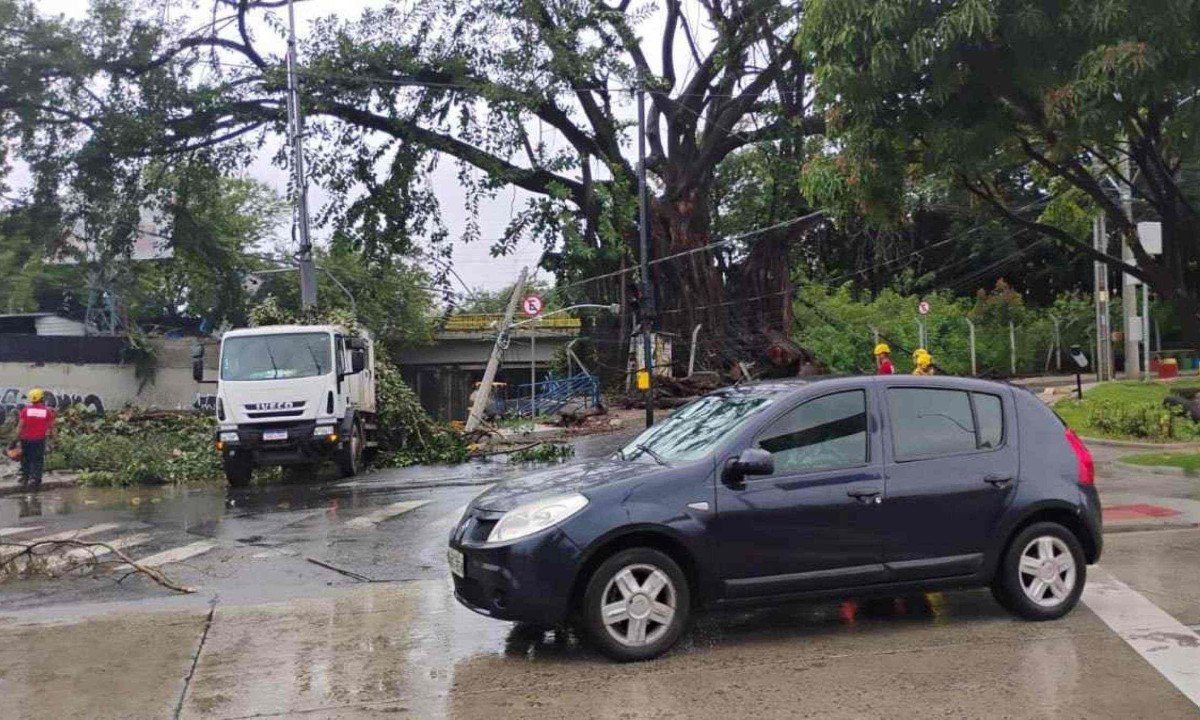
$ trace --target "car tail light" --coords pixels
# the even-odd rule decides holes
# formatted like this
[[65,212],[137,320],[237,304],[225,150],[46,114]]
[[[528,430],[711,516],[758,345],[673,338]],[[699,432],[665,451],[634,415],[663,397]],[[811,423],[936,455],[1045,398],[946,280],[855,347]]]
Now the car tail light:
[[1075,454],[1077,462],[1079,484],[1085,486],[1093,486],[1095,477],[1094,461],[1090,452],[1073,430],[1068,428],[1065,433],[1066,438]]

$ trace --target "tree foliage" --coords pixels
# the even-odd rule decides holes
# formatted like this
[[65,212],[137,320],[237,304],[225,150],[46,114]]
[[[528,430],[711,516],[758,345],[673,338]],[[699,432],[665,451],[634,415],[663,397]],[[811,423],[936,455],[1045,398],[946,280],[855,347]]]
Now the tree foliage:
[[[801,46],[815,58],[818,87],[836,145],[808,182],[832,203],[891,223],[903,218],[906,206],[929,177],[940,177],[1013,226],[1050,239],[1072,253],[1099,260],[1148,281],[1155,292],[1175,305],[1190,339],[1200,339],[1200,219],[1195,208],[1196,127],[1200,109],[1192,100],[1200,90],[1200,3],[1169,0],[1070,0],[1063,2],[964,0],[959,2],[820,0],[809,4]],[[1138,219],[1162,221],[1164,249],[1161,259],[1148,256],[1137,241],[1136,226],[1126,217],[1110,181],[1133,183]],[[1092,250],[1087,219],[1102,211],[1122,242],[1132,248],[1137,267],[1122,261],[1118,253]]]

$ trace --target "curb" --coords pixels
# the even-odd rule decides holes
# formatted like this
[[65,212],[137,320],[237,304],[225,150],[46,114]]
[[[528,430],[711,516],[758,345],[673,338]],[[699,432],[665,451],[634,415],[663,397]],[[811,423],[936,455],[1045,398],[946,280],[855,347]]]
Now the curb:
[[1185,530],[1200,527],[1200,523],[1183,521],[1165,521],[1163,522],[1133,522],[1117,524],[1106,524],[1103,529],[1103,535],[1168,530]]
[[1189,474],[1182,468],[1171,466],[1161,466],[1143,465],[1131,463],[1126,463],[1118,460],[1111,462],[1113,466],[1122,471],[1132,473],[1147,473],[1175,477],[1198,477],[1200,474]]
[[[40,491],[44,491],[51,490],[76,487],[77,481],[73,479],[44,479],[40,486]],[[15,484],[0,486],[0,497],[10,495],[31,493],[32,491],[27,488]]]
[[1200,450],[1200,443],[1153,443],[1107,439],[1088,437],[1079,437],[1085,445],[1094,445],[1103,447],[1122,448],[1142,450],[1181,451]]

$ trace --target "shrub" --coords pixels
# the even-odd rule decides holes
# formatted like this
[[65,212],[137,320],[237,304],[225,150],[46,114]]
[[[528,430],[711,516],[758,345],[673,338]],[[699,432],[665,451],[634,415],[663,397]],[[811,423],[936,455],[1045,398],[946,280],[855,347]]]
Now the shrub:
[[1127,403],[1108,400],[1096,400],[1087,405],[1087,419],[1090,425],[1109,435],[1126,436],[1156,441],[1188,438],[1200,435],[1200,426],[1183,415],[1182,407],[1164,407],[1160,404],[1148,403]]

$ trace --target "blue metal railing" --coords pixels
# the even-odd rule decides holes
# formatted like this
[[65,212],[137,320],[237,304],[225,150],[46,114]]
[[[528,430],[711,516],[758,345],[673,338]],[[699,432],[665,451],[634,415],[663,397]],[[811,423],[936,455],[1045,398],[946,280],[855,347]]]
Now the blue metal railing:
[[518,385],[512,389],[505,404],[505,414],[514,413],[520,415],[530,415],[532,410],[537,414],[552,414],[571,402],[581,402],[585,408],[597,406],[600,402],[599,384],[595,377],[583,373],[566,377],[556,377],[552,375],[545,380],[532,384],[534,397],[531,397],[531,384]]

